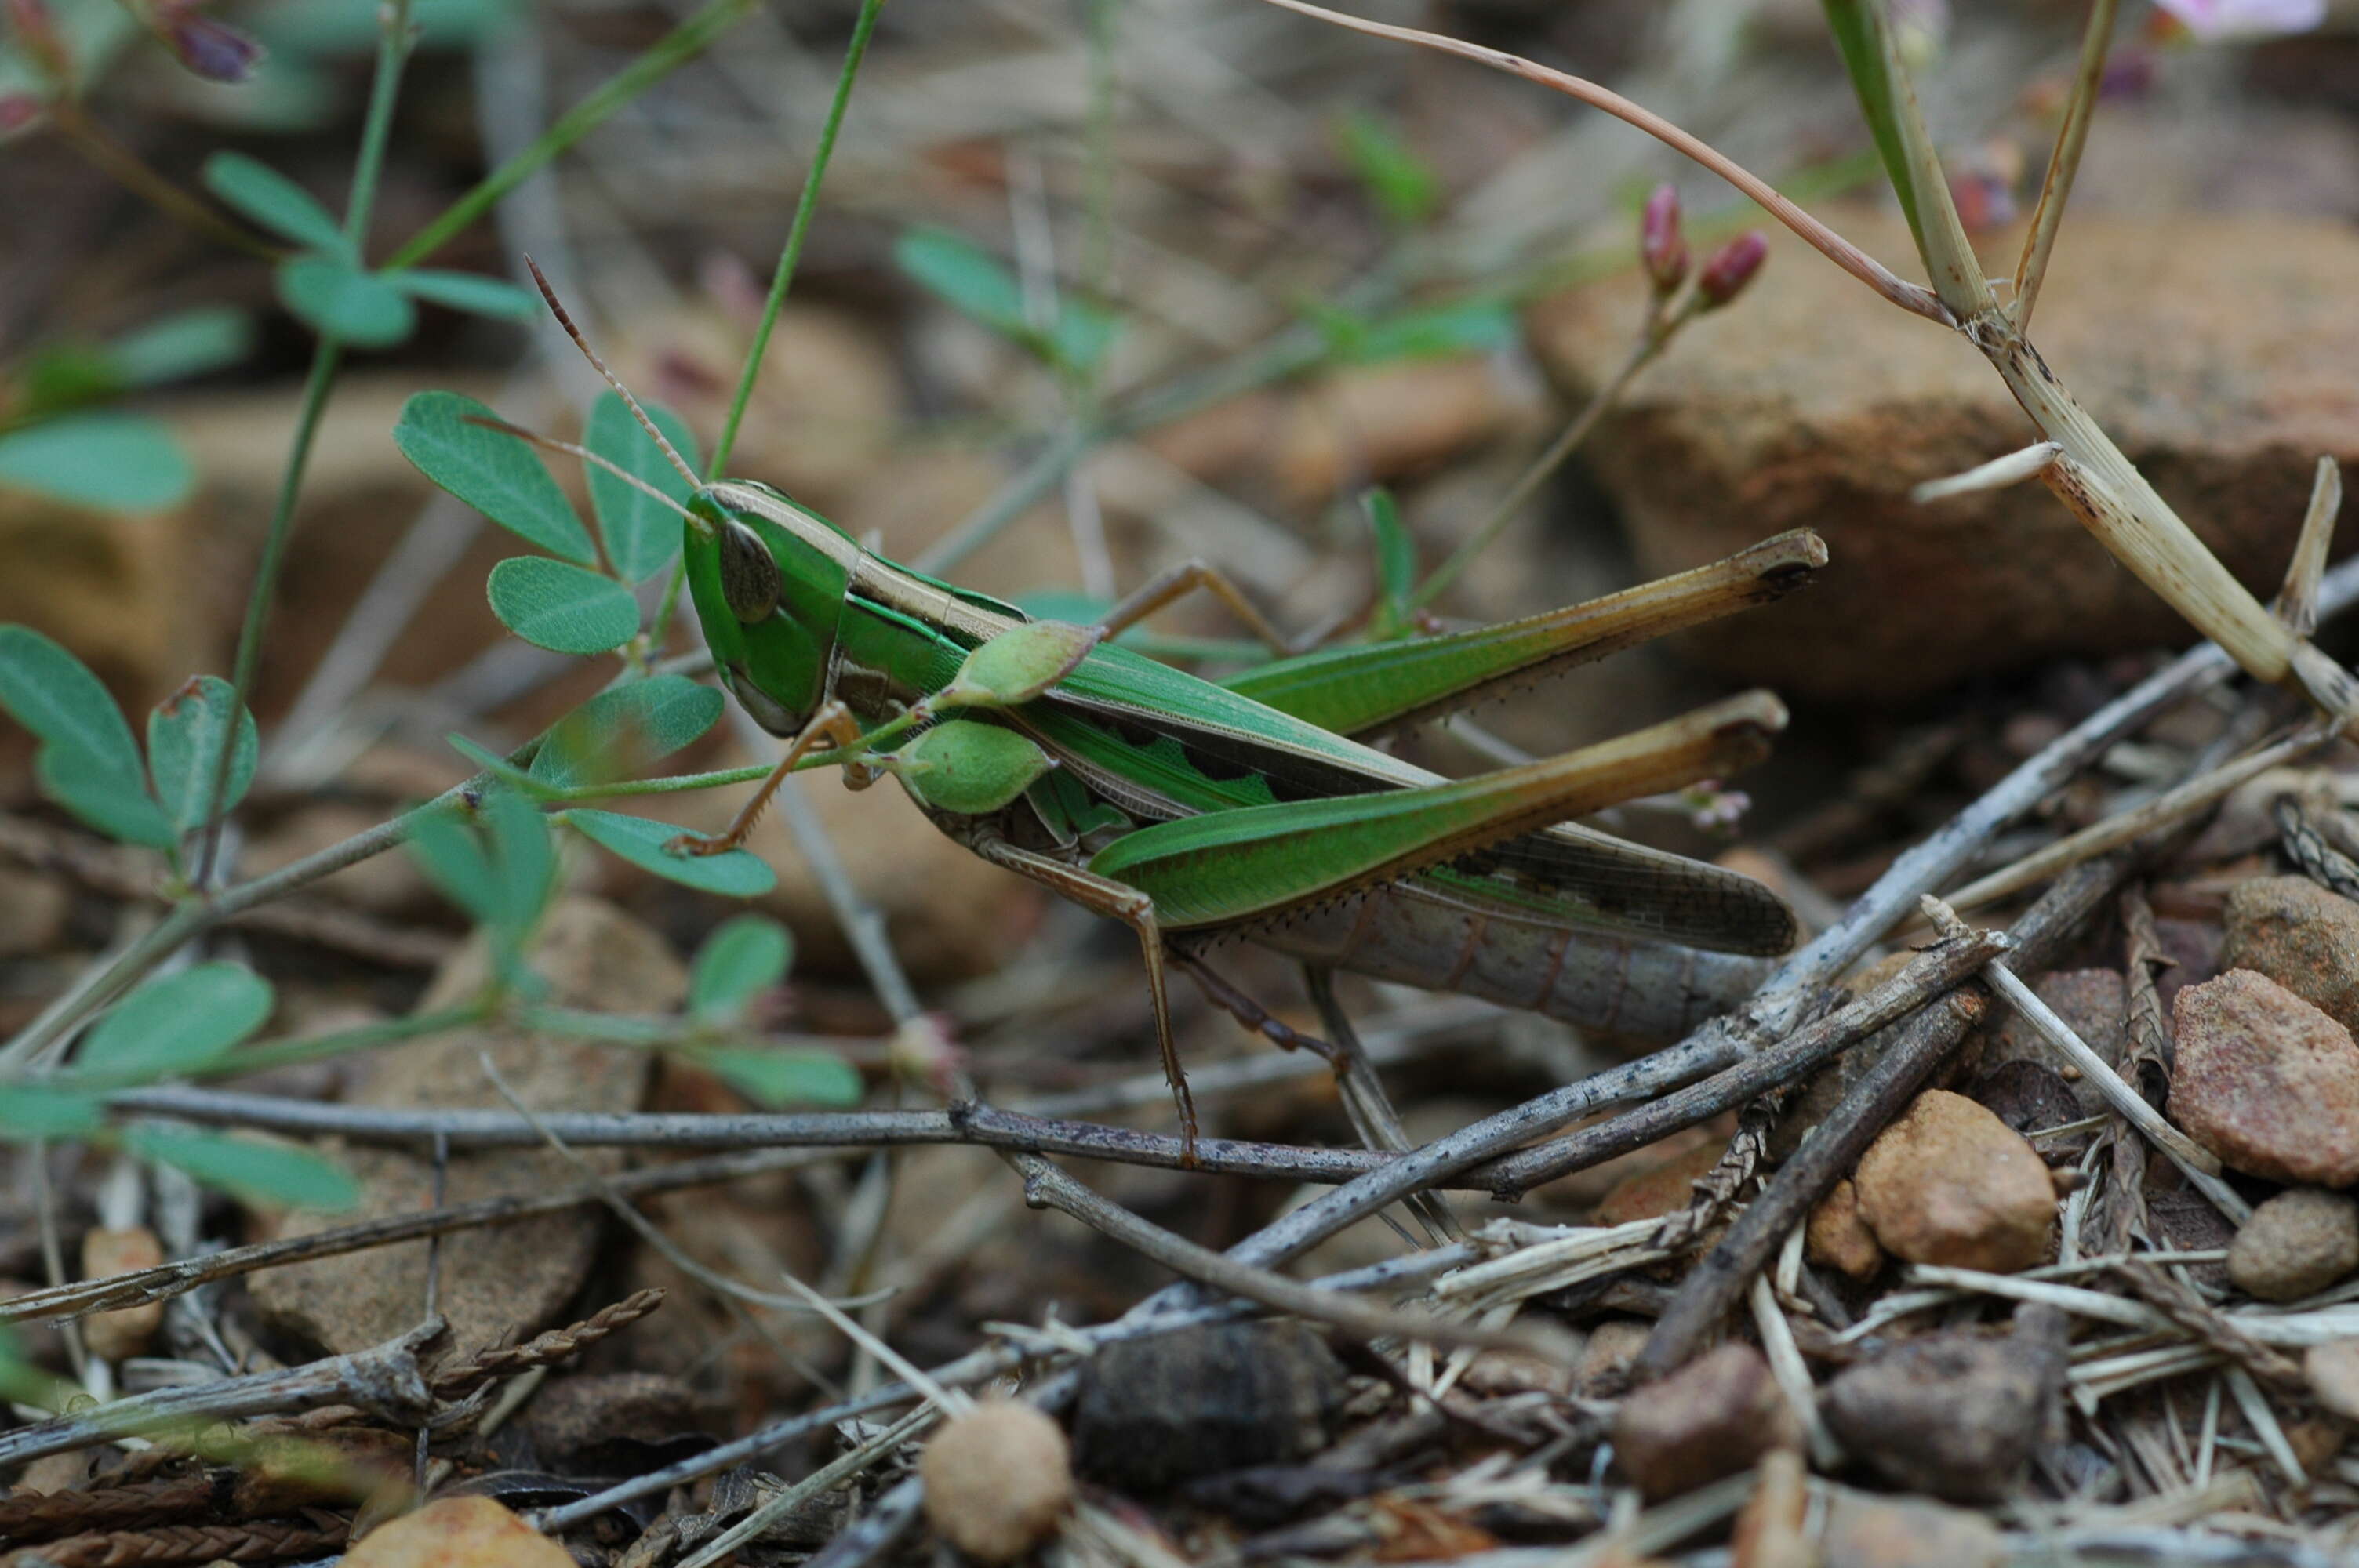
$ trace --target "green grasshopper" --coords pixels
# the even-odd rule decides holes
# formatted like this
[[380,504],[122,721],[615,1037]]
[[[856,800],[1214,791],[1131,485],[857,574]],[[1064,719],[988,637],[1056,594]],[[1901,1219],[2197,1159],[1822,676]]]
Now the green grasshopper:
[[1669,632],[1783,595],[1825,562],[1823,544],[1806,531],[1780,535],[1723,561],[1601,600],[1494,627],[1287,656],[1216,684],[1115,645],[1111,637],[1188,591],[1211,590],[1271,642],[1277,638],[1233,584],[1196,561],[1158,576],[1087,629],[1032,621],[1016,607],[897,565],[764,483],[696,477],[618,382],[607,377],[695,492],[682,512],[686,582],[721,679],[756,723],[788,742],[777,767],[722,836],[674,841],[679,853],[734,849],[788,772],[833,763],[855,787],[893,772],[940,829],[980,856],[1134,930],[1144,956],[1158,1043],[1190,1149],[1198,1125],[1171,1033],[1166,973],[1181,967],[1251,1028],[1300,1042],[1203,968],[1205,948],[1241,936],[1313,964],[1610,1027],[1627,989],[1668,989],[1693,1001],[1701,957],[1782,953],[1796,935],[1793,915],[1773,892],[1749,878],[1568,823],[1616,803],[1728,774],[1759,759],[1785,713],[1768,693],[1746,693],[1603,744],[1464,779],[1445,779],[1368,745],[1366,740]]

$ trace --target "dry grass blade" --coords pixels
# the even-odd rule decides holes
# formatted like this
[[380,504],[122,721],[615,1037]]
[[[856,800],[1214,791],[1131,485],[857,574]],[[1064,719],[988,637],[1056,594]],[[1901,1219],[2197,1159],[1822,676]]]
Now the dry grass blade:
[[2010,315],[2018,332],[2027,330],[2077,171],[2102,84],[2119,0],[2093,0],[2072,87],[2015,275]]
[[1539,64],[1520,56],[1435,33],[1355,17],[1299,0],[1266,0],[1269,4],[1363,34],[1407,43],[1466,59],[1551,89],[1614,115],[1659,140],[1729,182],[1796,234],[1897,307],[1947,325],[1951,318],[1940,300],[1921,287],[1903,280],[1763,180],[1682,128],[1599,84]]

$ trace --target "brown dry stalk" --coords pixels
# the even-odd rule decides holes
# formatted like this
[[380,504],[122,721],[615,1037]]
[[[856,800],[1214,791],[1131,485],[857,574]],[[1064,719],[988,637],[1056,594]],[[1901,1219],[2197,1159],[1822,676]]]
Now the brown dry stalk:
[[[232,915],[229,923],[308,943],[388,967],[433,968],[447,959],[458,944],[449,934],[398,925],[319,899],[296,896],[274,904],[249,908]],[[161,900],[158,861],[151,853],[111,845],[96,838],[14,815],[0,812],[0,851],[35,869],[59,871],[97,892],[125,901],[149,902]]]
[[212,1478],[199,1477],[81,1490],[13,1496],[0,1499],[0,1544],[15,1545],[98,1530],[125,1530],[158,1524],[213,1508],[220,1494]]
[[55,1568],[137,1568],[159,1564],[266,1562],[313,1555],[340,1549],[349,1538],[349,1521],[316,1511],[301,1519],[262,1519],[224,1525],[176,1525],[140,1530],[89,1533],[13,1552],[0,1560],[0,1568],[32,1568],[35,1563]]
[[519,1345],[481,1349],[429,1376],[429,1387],[439,1400],[459,1400],[496,1380],[572,1358],[617,1331],[653,1313],[667,1297],[663,1288],[643,1289],[575,1324],[540,1335]]

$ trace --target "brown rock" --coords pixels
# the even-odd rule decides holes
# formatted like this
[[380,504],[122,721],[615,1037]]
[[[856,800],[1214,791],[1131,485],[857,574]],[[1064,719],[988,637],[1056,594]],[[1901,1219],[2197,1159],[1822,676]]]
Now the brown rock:
[[1864,1281],[1873,1277],[1881,1268],[1885,1258],[1875,1234],[1860,1214],[1856,1186],[1850,1178],[1843,1178],[1813,1209],[1806,1225],[1805,1257],[1814,1264],[1835,1269],[1853,1279]]
[[1573,1369],[1563,1363],[1533,1353],[1508,1349],[1488,1349],[1479,1352],[1462,1375],[1459,1385],[1479,1397],[1495,1398],[1536,1392],[1561,1398],[1572,1392]]
[[2171,1008],[2180,989],[2214,979],[2222,968],[2223,930],[2212,922],[2157,917],[2156,933],[2165,956],[2173,961],[2158,975],[2156,982],[2159,1001],[2166,1010]]
[[1828,1385],[1821,1410],[1830,1429],[1846,1448],[1898,1486],[1959,1502],[1989,1502],[2005,1496],[2018,1483],[2064,1379],[2062,1342],[2026,1332],[1994,1337],[1965,1331],[1942,1331],[1904,1342],[1842,1372]]
[[2359,1338],[2343,1338],[2311,1346],[2305,1352],[2303,1368],[2312,1393],[2324,1409],[2348,1422],[2359,1424]]
[[1299,1459],[1319,1449],[1343,1397],[1343,1369],[1323,1341],[1299,1325],[1237,1324],[1186,1330],[1110,1345],[1086,1363],[1072,1414],[1074,1445],[1083,1472],[1135,1493],[1150,1494],[1208,1474]]
[[[572,1038],[484,1028],[431,1036],[382,1055],[353,1100],[376,1107],[506,1107],[480,1065],[485,1054],[523,1104],[540,1111],[628,1111],[637,1109],[648,1077],[647,1056]],[[549,1324],[585,1281],[605,1224],[602,1212],[585,1207],[514,1226],[462,1232],[442,1239],[438,1301],[461,1353]],[[575,896],[560,900],[544,921],[528,958],[549,984],[551,1005],[640,1014],[668,1012],[686,995],[686,971],[657,933],[607,903]],[[335,1352],[347,1352],[390,1338],[414,1324],[424,1300],[428,1246],[418,1242],[262,1273],[254,1279],[253,1297],[281,1328]],[[342,1154],[365,1194],[358,1214],[292,1216],[282,1233],[295,1235],[433,1205],[431,1164],[403,1152],[355,1148]],[[449,1161],[444,1202],[453,1204],[575,1184],[581,1179],[571,1162],[534,1149],[457,1153]],[[487,960],[479,940],[452,957],[419,1002],[424,1011],[450,1005],[481,987]],[[618,1169],[618,1151],[580,1152],[595,1170]]]
[[2247,969],[2267,977],[2350,1029],[2359,1025],[2359,905],[2301,876],[2255,877],[2237,885],[2229,894],[2224,914],[2221,968]]
[[[1694,646],[1722,671],[1811,697],[1899,699],[1988,668],[2188,638],[2175,612],[2112,560],[2042,489],[2028,485],[1916,505],[1908,488],[2024,445],[2023,416],[1998,376],[1972,348],[1894,309],[1774,225],[1769,259],[1740,303],[1701,322],[1623,398],[1586,450],[1589,462],[1621,505],[1641,569],[1650,576],[1699,566],[1780,529],[1808,524],[1825,534],[1833,562],[1805,596],[1700,630]],[[2076,222],[2042,293],[2037,341],[2047,361],[2196,532],[2264,595],[2281,575],[2320,453],[2359,460],[2359,318],[2343,308],[2345,280],[2359,270],[2359,238],[2339,222],[2172,213]],[[1636,273],[1551,300],[1534,313],[1533,342],[1553,374],[1577,394],[1599,385],[1638,318],[1645,282]],[[1876,255],[1913,254],[1897,221],[1852,209],[1830,214],[1836,228]],[[1995,276],[2013,261],[2019,232],[1985,237]]]
[[1649,1499],[1672,1498],[1747,1467],[1770,1449],[1796,1444],[1799,1426],[1761,1354],[1749,1346],[1731,1343],[1714,1349],[1663,1379],[1636,1389],[1623,1400],[1613,1431],[1617,1464]]
[[1591,1398],[1608,1397],[1623,1390],[1631,1366],[1643,1350],[1653,1326],[1650,1323],[1628,1318],[1610,1318],[1596,1325],[1590,1334],[1573,1372],[1574,1390]]
[[[2017,1058],[2005,1061],[1980,1075],[1971,1086],[1971,1097],[2014,1130],[2031,1141],[2059,1127],[2082,1120],[2082,1103],[2075,1094],[2075,1086],[2053,1069],[2038,1062]],[[2077,1149],[2084,1149],[2094,1134],[2080,1133],[2068,1140]]]
[[[806,504],[832,514],[853,489],[883,466],[902,410],[902,389],[891,356],[876,334],[840,312],[809,305],[789,305],[777,319],[732,463],[732,472],[777,485]],[[613,363],[641,397],[663,401],[700,432],[719,427],[738,380],[747,331],[722,303],[709,297],[677,310],[643,313],[634,319],[626,338],[614,346]]]
[[[223,607],[211,592],[190,592],[190,584],[219,564],[219,531],[201,503],[191,502],[169,512],[132,514],[81,508],[13,489],[0,493],[0,623],[24,623],[57,640],[89,665],[128,707],[135,732],[143,727],[145,707],[161,697],[192,669],[207,667],[216,635],[223,625]],[[9,738],[11,749],[22,739],[21,730]]]
[[0,866],[0,959],[31,957],[49,951],[63,935],[71,901],[69,892],[59,878],[13,867]]
[[1922,1092],[1900,1119],[1880,1134],[1858,1163],[1854,1178],[1861,1214],[1885,1249],[1909,1261],[2013,1272],[2046,1260],[2057,1205],[2047,1168],[2028,1143],[1984,1108],[1965,1097],[1939,1089]]
[[2348,1029],[2277,982],[2251,970],[2232,968],[2211,981],[2181,990],[2173,1005],[2176,1051],[2168,1106],[2169,1119],[2231,1166],[2244,1173],[2284,1183],[2340,1187],[2359,1180],[2359,1049]]
[[[82,1248],[82,1279],[92,1280],[158,1265],[165,1260],[161,1243],[150,1229],[138,1227],[123,1228],[94,1227],[84,1234]],[[86,1344],[92,1354],[110,1362],[143,1353],[162,1325],[164,1303],[159,1301],[91,1316],[82,1325]]]
[[1593,1224],[1607,1227],[1640,1219],[1655,1218],[1687,1207],[1693,1195],[1693,1183],[1712,1170],[1726,1149],[1724,1141],[1715,1141],[1696,1145],[1651,1168],[1626,1176],[1601,1198],[1593,1217]]
[[[2049,972],[2036,983],[2033,989],[2093,1050],[2110,1065],[2118,1066],[2127,1052],[2127,985],[2123,973],[2110,968]],[[2066,1055],[2011,1008],[2006,1010],[1983,1064],[1985,1073],[2011,1061],[2028,1061],[2049,1069],[2068,1084],[2083,1117],[2104,1110],[2105,1100]]]
[[1820,1541],[1824,1568],[1995,1568],[2009,1560],[1998,1526],[1983,1514],[1929,1502],[1876,1497],[1846,1489],[1834,1490]]
[[1050,1534],[1075,1491],[1071,1456],[1064,1433],[1052,1419],[1028,1404],[996,1399],[951,1419],[927,1444],[919,1462],[927,1518],[938,1533],[969,1556],[985,1563],[1005,1563],[1025,1555]]
[[573,1557],[554,1541],[535,1530],[499,1503],[484,1496],[443,1498],[392,1520],[364,1535],[342,1559],[345,1568],[573,1568]]
[[583,1456],[616,1441],[647,1444],[693,1433],[699,1425],[700,1402],[694,1390],[679,1379],[654,1372],[583,1373],[557,1379],[538,1391],[526,1408],[525,1426],[543,1461],[568,1473],[613,1473],[610,1468],[580,1463]]
[[2323,1290],[2359,1268],[2359,1203],[2348,1195],[2299,1187],[2279,1194],[2259,1205],[2237,1232],[2226,1260],[2228,1277],[2239,1289],[2262,1301],[2290,1302]]

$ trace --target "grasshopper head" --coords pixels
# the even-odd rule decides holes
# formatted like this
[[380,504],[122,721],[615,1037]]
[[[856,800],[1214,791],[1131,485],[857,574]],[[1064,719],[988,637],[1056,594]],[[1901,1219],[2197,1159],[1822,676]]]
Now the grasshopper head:
[[727,480],[704,486],[691,498],[684,528],[684,559],[690,590],[710,648],[725,682],[752,717],[771,733],[785,736],[799,731],[823,700],[840,618],[860,550],[855,543],[823,519],[798,506],[770,486]]

